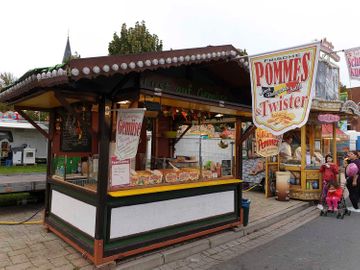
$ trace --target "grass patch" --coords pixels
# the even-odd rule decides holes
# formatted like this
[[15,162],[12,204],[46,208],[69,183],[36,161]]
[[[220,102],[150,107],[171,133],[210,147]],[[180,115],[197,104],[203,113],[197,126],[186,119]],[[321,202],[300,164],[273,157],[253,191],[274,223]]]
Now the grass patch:
[[21,192],[17,193],[10,193],[0,194],[0,207],[5,206],[23,205],[26,204],[39,202],[43,202],[44,200],[44,192],[36,192],[32,193],[26,192]]
[[0,206],[6,206],[17,205],[23,201],[27,201],[30,197],[30,193],[24,192],[20,193],[14,193],[4,194],[0,194]]
[[0,166],[0,178],[1,176],[2,175],[11,175],[20,174],[39,173],[46,173],[47,165],[45,164],[34,164],[36,165],[26,166]]

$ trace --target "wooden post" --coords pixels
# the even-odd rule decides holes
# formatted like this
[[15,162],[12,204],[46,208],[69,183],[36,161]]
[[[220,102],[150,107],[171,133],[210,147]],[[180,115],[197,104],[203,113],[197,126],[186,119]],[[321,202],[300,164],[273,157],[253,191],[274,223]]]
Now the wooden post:
[[236,119],[236,121],[235,125],[236,129],[235,148],[235,178],[243,179],[242,178],[242,143],[241,139],[242,135],[242,129],[241,127],[242,123],[241,119]]
[[336,131],[337,125],[335,121],[333,124],[332,122],[333,130],[333,135],[332,133],[333,141],[332,152],[333,158],[333,162],[337,163],[337,143],[336,138],[337,140]]
[[103,248],[102,243],[106,236],[104,235],[105,229],[105,221],[106,203],[108,180],[109,153],[110,137],[110,117],[105,117],[105,112],[106,100],[105,96],[101,96],[99,102],[99,165],[100,163],[97,182],[96,205],[96,215],[95,236],[94,251],[95,261],[99,263],[102,259],[103,250],[98,250]]
[[301,128],[301,167],[300,178],[301,176],[301,189],[306,189],[306,172],[305,174],[306,162],[306,125],[303,125]]
[[53,157],[52,156],[53,148],[52,150],[53,143],[55,124],[55,113],[53,110],[49,112],[49,126],[48,135],[49,133],[48,141],[47,162],[46,182],[45,201],[45,208],[44,221],[49,214],[50,206],[50,187],[49,180],[51,176],[52,172]]

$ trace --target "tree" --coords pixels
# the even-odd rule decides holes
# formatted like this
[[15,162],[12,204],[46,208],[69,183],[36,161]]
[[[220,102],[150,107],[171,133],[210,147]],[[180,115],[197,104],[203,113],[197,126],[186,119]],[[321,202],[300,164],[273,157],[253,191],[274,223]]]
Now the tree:
[[126,24],[124,23],[121,28],[120,35],[115,32],[113,36],[113,40],[110,42],[108,47],[109,55],[126,54],[134,54],[144,52],[162,51],[163,45],[161,40],[159,40],[158,36],[150,33],[146,26],[144,21],[142,21],[141,24],[137,21],[134,27],[127,28]]
[[[2,89],[10,85],[16,81],[16,79],[13,74],[12,74],[8,72],[3,72],[5,73],[0,73],[0,91],[1,93]],[[3,112],[10,110],[13,110],[13,106],[9,106],[3,103],[0,103],[0,111]]]

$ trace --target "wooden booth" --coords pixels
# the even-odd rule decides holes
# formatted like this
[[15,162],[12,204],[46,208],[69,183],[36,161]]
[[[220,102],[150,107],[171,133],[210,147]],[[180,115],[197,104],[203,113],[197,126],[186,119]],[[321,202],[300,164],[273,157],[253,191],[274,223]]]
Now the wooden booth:
[[331,154],[339,167],[342,166],[342,161],[344,154],[350,149],[345,145],[348,145],[348,138],[338,127],[340,121],[351,119],[354,111],[344,106],[344,102],[340,100],[339,89],[339,68],[325,59],[320,59],[318,66],[318,71],[316,81],[315,95],[312,101],[312,104],[307,124],[298,129],[292,130],[284,134],[284,138],[289,135],[293,138],[292,149],[292,159],[288,160],[282,160],[278,156],[267,159],[266,170],[266,196],[271,196],[270,187],[272,182],[276,181],[276,171],[290,171],[290,184],[289,197],[294,199],[307,200],[319,200],[322,188],[322,177],[319,169],[324,162],[326,154]]
[[[240,171],[241,165],[241,120],[251,117],[251,97],[248,67],[238,59],[239,52],[231,45],[129,55],[74,59],[67,64],[44,69],[35,69],[27,73],[18,82],[0,92],[0,101],[13,105],[27,119],[26,110],[40,110],[49,112],[50,118],[49,133],[42,130],[33,122],[49,140],[47,180],[46,185],[45,226],[88,258],[98,265],[242,224]],[[203,124],[232,129],[236,137],[225,158],[210,160],[204,158],[206,149],[202,148],[201,140],[205,138],[200,133],[196,154],[175,156],[177,144],[190,127]],[[218,145],[223,149],[229,145],[224,138]],[[135,155],[130,154],[135,142]]]

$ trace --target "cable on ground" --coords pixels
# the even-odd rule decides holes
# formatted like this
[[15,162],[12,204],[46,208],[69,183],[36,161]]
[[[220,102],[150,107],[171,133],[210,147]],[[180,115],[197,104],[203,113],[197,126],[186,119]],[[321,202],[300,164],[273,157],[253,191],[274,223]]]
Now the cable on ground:
[[33,214],[33,215],[26,219],[22,221],[17,222],[15,221],[0,221],[0,225],[29,225],[38,224],[42,224],[43,222],[42,220],[34,221],[29,221],[33,218],[41,211],[45,208],[40,208],[40,209]]

